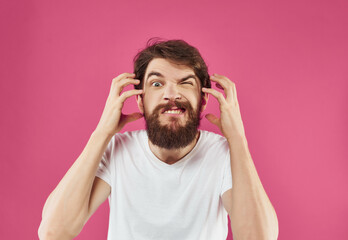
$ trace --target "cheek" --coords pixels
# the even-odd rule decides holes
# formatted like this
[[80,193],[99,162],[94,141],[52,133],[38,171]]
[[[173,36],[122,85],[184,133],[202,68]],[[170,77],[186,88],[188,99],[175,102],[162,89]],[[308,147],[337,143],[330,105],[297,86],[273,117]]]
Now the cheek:
[[148,95],[144,97],[143,102],[143,106],[144,110],[147,114],[151,114],[154,109],[157,106],[153,103],[159,102],[157,101],[152,97],[147,97],[150,95]]
[[190,98],[190,101],[193,107],[195,108],[199,105],[201,100],[201,96],[195,95],[195,96]]

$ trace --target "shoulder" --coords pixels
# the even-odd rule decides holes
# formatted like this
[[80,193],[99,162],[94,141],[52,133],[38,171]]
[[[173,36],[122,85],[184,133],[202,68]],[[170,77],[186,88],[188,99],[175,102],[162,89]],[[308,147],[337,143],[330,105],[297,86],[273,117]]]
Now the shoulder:
[[227,150],[228,148],[228,144],[227,139],[223,136],[219,134],[205,130],[200,130],[200,136],[202,143],[205,147],[214,148],[223,148]]
[[218,142],[227,142],[226,138],[225,137],[221,135],[210,131],[204,130],[200,130],[200,136],[201,136],[203,140]]
[[117,133],[113,136],[116,138],[135,138],[140,137],[145,133],[146,135],[146,130],[142,129],[140,130],[128,131],[121,133]]
[[226,162],[229,158],[229,147],[227,139],[223,136],[219,134],[212,132],[204,130],[200,130],[200,138],[199,149],[198,151],[200,156],[204,156],[211,169],[215,168],[217,169],[221,169],[225,167]]
[[146,130],[145,130],[141,129],[143,130],[127,131],[123,133],[117,133],[113,136],[115,145],[116,144],[130,144],[133,142],[138,142],[146,138],[147,137]]

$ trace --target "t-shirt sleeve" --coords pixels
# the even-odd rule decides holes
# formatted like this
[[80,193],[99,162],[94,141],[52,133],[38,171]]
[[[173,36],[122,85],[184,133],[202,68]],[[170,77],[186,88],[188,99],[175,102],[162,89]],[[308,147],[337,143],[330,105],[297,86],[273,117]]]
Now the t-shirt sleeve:
[[230,161],[230,155],[229,148],[226,155],[224,162],[225,160],[223,172],[223,176],[221,190],[220,196],[222,197],[223,193],[228,190],[232,188],[232,177]]
[[110,141],[105,151],[102,156],[102,158],[99,164],[97,171],[95,175],[100,178],[106,182],[111,186],[111,172],[110,167],[112,151],[113,144],[115,140],[115,136],[113,136],[113,137]]

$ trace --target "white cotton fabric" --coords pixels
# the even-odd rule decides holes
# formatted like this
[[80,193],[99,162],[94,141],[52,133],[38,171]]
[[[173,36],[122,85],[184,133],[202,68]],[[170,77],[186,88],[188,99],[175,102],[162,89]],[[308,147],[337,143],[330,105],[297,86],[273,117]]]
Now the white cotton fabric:
[[213,240],[226,240],[228,233],[228,215],[222,204],[221,195],[232,187],[232,181],[228,143],[224,137],[208,131],[200,130],[200,136],[193,150],[179,161],[171,165],[164,163],[153,154],[149,147],[146,129],[114,135],[102,157],[96,176],[102,179],[111,186],[111,193],[108,198],[110,209],[108,233],[108,240]]

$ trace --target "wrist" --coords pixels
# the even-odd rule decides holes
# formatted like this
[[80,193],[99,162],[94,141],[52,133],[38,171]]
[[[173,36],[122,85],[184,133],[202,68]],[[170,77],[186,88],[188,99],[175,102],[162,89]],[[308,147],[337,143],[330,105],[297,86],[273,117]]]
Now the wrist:
[[239,145],[248,146],[248,143],[246,138],[245,135],[235,134],[236,135],[232,135],[228,137],[226,137],[227,142],[228,140],[229,145]]
[[95,129],[92,133],[92,136],[103,137],[109,139],[111,139],[112,138],[114,134],[111,133],[107,131],[105,131],[101,129],[97,129],[99,128]]

